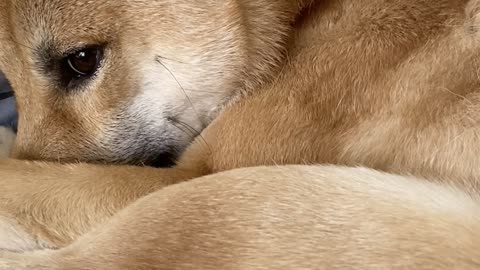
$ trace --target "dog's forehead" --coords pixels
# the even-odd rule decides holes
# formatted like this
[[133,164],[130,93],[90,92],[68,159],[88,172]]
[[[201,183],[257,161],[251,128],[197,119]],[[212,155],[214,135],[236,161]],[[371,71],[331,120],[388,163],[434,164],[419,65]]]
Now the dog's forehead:
[[53,40],[57,43],[73,42],[77,39],[92,37],[111,32],[112,28],[116,26],[114,19],[118,20],[123,17],[121,14],[121,5],[116,1],[100,0],[13,0],[8,3],[6,18],[7,17],[9,21],[10,28],[18,42],[23,42],[31,46],[35,46],[35,43]]
[[9,3],[8,11],[14,15],[15,19],[19,19],[24,22],[33,23],[50,23],[48,24],[63,22],[68,23],[75,22],[80,25],[87,21],[91,21],[97,19],[106,19],[117,14],[114,13],[125,5],[126,1],[98,0],[15,0],[11,0]]

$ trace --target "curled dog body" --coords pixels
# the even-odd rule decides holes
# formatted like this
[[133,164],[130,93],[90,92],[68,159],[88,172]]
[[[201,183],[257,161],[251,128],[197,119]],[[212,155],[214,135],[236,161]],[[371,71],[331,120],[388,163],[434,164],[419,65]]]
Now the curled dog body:
[[[0,162],[0,213],[10,240],[28,239],[13,247],[5,244],[0,248],[24,253],[0,252],[0,269],[219,269],[260,269],[277,268],[300,269],[453,269],[478,269],[479,156],[479,75],[478,1],[448,0],[352,1],[180,1],[122,1],[120,6],[112,1],[52,1],[28,0],[0,2],[0,65],[16,90],[20,114],[19,133],[13,154],[15,158],[47,161],[4,160]],[[177,161],[173,167],[160,169],[122,165],[95,165],[90,163],[158,164],[173,159]],[[171,123],[182,123],[191,131],[183,133]],[[338,166],[288,165],[326,163]],[[83,161],[91,164],[63,164]],[[370,168],[348,168],[344,165]]]

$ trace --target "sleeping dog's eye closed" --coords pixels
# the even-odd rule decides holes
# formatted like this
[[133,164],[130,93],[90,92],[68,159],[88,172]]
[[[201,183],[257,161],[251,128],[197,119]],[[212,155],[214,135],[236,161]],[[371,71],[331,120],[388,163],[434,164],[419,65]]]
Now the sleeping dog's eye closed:
[[103,48],[95,46],[97,47],[87,47],[76,51],[66,56],[63,60],[62,77],[62,81],[69,87],[73,87],[85,79],[87,79],[93,75],[98,69],[103,56]]

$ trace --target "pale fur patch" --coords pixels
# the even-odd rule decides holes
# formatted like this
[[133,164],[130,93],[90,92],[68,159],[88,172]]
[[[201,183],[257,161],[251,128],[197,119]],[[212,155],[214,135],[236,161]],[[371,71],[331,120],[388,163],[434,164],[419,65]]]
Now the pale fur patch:
[[9,155],[13,145],[15,139],[15,135],[13,131],[11,129],[4,127],[0,127],[0,159],[8,158]]
[[[212,61],[201,52],[187,57],[181,61],[171,60],[167,57],[161,58],[164,52],[153,50],[140,66],[139,71],[143,80],[140,93],[136,96],[128,109],[128,115],[133,115],[141,119],[143,123],[149,123],[149,129],[151,134],[161,131],[157,136],[176,145],[186,145],[194,139],[215,117],[223,105],[235,95],[238,91],[231,82],[236,81],[234,73],[226,63]],[[185,124],[178,124],[173,121],[180,121]],[[226,75],[221,72],[231,73],[231,75]],[[156,62],[152,60],[156,54]]]
[[20,227],[15,221],[4,217],[0,217],[0,250],[5,250],[19,252],[26,251],[30,251],[39,248],[34,238],[22,229]]

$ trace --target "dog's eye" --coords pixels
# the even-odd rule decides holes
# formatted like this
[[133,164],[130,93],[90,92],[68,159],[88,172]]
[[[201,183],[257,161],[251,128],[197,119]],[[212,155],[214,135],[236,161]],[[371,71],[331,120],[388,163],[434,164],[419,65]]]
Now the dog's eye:
[[72,70],[76,77],[80,77],[92,75],[97,69],[100,61],[101,53],[100,48],[87,48],[75,52],[69,55],[66,60],[69,68]]
[[61,76],[63,83],[65,83],[67,87],[72,87],[93,75],[98,69],[102,59],[103,55],[103,49],[100,47],[95,47],[93,46],[80,49],[72,53],[67,55],[63,60],[63,65],[61,72]]

